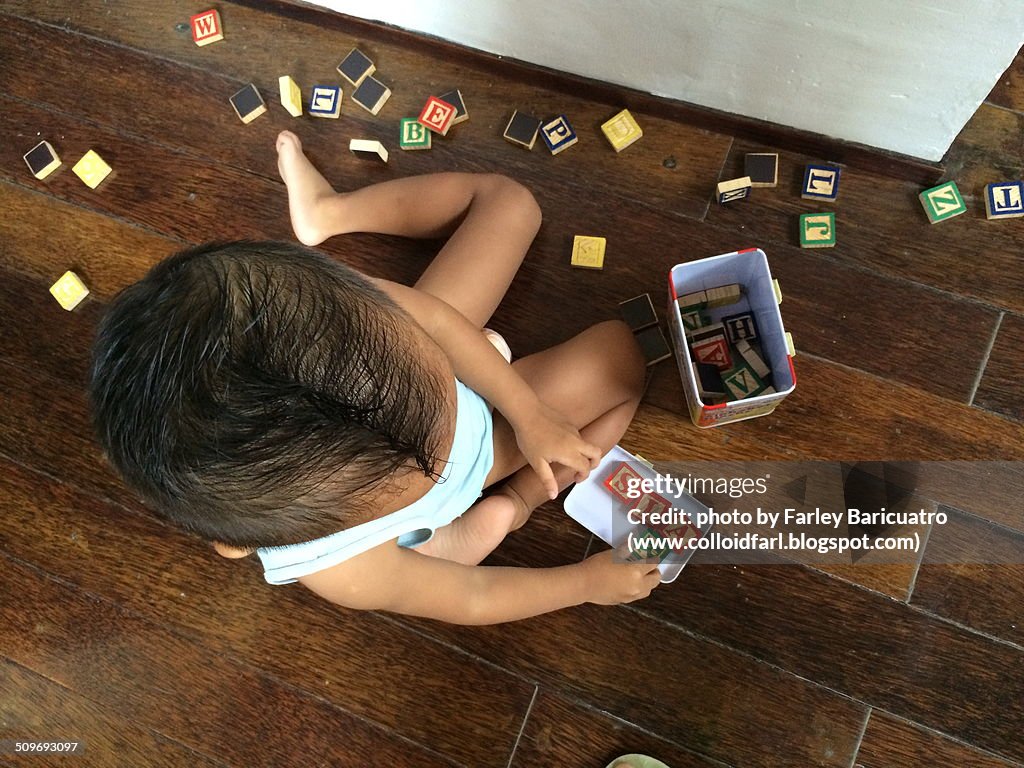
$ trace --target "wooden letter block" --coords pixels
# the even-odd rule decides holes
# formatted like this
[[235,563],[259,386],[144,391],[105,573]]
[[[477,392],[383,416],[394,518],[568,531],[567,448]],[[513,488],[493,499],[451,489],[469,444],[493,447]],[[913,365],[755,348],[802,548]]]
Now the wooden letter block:
[[950,181],[921,192],[919,198],[930,222],[934,224],[954,217],[966,212],[967,208],[955,182]]
[[581,236],[574,237],[571,259],[571,266],[594,269],[602,269],[606,245],[606,239],[603,237]]
[[709,308],[715,308],[730,305],[736,303],[740,300],[742,293],[741,287],[737,284],[729,284],[708,289],[705,291],[707,306]]
[[699,362],[695,364],[698,393],[702,402],[706,404],[717,404],[726,401],[726,390],[722,378],[722,374],[718,367],[712,364]]
[[512,143],[531,150],[534,144],[540,128],[540,120],[519,111],[514,111],[503,133],[504,138]]
[[833,165],[808,164],[806,167],[801,194],[801,198],[834,202],[837,198],[839,190],[840,168]]
[[402,118],[400,122],[400,135],[399,144],[401,149],[406,150],[415,150],[430,149],[432,145],[432,133],[425,127],[421,124],[417,118],[412,117],[408,118]]
[[628,504],[633,502],[628,495],[631,489],[629,485],[634,484],[633,491],[639,486],[635,485],[642,480],[641,475],[637,472],[626,462],[620,463],[604,481],[605,487],[614,495]]
[[451,124],[454,125],[461,123],[469,119],[468,111],[460,90],[456,89],[443,94],[439,98],[443,101],[455,107],[456,112]]
[[683,325],[684,331],[687,335],[702,328],[708,324],[708,317],[702,313],[698,308],[688,312],[681,312],[681,320]]
[[373,115],[377,115],[391,95],[391,90],[373,76],[367,76],[352,94],[351,100]]
[[817,248],[832,247],[836,244],[835,221],[834,213],[803,214],[800,217],[800,245],[804,248]]
[[644,294],[619,303],[619,308],[624,320],[633,331],[641,330],[657,323],[658,319],[649,294]]
[[692,353],[697,363],[707,363],[715,366],[720,370],[727,370],[733,367],[729,346],[722,323],[716,323],[700,330],[690,335],[689,340]]
[[742,399],[759,394],[763,391],[765,384],[754,372],[744,365],[736,368],[724,374],[722,380],[730,399]]
[[751,180],[749,176],[745,176],[740,178],[719,182],[716,188],[717,202],[722,204],[749,197],[751,189]]
[[553,156],[577,143],[577,136],[565,115],[561,115],[540,126],[541,136]]
[[93,150],[89,150],[72,168],[73,172],[90,188],[95,189],[111,172],[111,167]]
[[30,170],[37,179],[44,179],[60,166],[61,162],[52,146],[45,140],[40,142],[27,153],[23,157]]
[[698,291],[678,297],[677,302],[682,312],[684,313],[707,308],[707,296],[705,291]]
[[378,160],[387,163],[388,159],[388,152],[381,142],[373,140],[359,139],[350,139],[349,149],[356,155],[365,159]]
[[375,65],[368,57],[356,48],[353,48],[349,53],[337,67],[337,71],[350,83],[354,86],[358,87],[366,77],[372,75],[375,70]]
[[418,118],[420,123],[432,131],[441,135],[445,135],[453,123],[456,113],[456,106],[431,95],[427,101]]
[[643,133],[639,125],[628,110],[624,109],[601,125],[601,130],[616,152],[620,152],[634,143],[642,137]]
[[756,340],[758,336],[757,324],[753,312],[741,313],[723,317],[721,321],[725,329],[726,334],[729,341],[734,344],[743,340]]
[[1024,182],[1019,181],[995,183],[986,185],[985,194],[986,218],[989,220],[1014,218],[1024,216]]
[[243,123],[247,124],[266,112],[266,105],[254,84],[249,84],[230,97],[230,103],[236,113]]
[[736,350],[746,365],[750,367],[760,378],[765,379],[770,376],[771,371],[759,355],[746,340],[738,340],[735,345]]
[[654,325],[638,332],[634,336],[645,357],[648,367],[671,357],[672,352],[659,325]]
[[777,187],[778,175],[778,165],[779,157],[777,153],[747,153],[744,159],[744,174],[751,179],[751,187]]
[[213,9],[191,16],[190,23],[192,37],[197,46],[204,46],[224,39],[220,18],[217,10]]
[[50,292],[62,307],[70,312],[88,296],[89,290],[76,274],[67,270],[61,278],[50,287]]
[[288,75],[283,75],[279,77],[279,88],[281,104],[289,113],[292,117],[298,117],[302,115],[302,105],[301,90],[294,80]]
[[313,87],[308,111],[311,116],[336,119],[340,116],[343,94],[341,88],[337,86],[318,85]]

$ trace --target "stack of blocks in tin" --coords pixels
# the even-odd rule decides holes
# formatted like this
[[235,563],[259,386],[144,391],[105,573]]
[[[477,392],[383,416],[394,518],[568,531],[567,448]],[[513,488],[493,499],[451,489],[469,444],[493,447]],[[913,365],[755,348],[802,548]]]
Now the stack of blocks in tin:
[[710,288],[681,296],[677,300],[688,342],[690,356],[694,363],[701,400],[707,404],[716,404],[774,393],[770,368],[765,363],[761,352],[758,328],[754,314],[743,301],[744,290],[738,283]]
[[671,357],[671,350],[659,325],[657,316],[649,294],[643,294],[619,303],[621,314],[624,320],[633,331],[636,340],[642,351],[649,366]]

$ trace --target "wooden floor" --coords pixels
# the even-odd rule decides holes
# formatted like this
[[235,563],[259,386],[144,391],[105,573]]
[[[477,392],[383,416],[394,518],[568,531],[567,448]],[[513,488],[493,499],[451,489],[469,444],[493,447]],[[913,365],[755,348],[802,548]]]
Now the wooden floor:
[[[339,190],[407,174],[452,170],[505,172],[533,188],[547,216],[535,246],[493,324],[522,356],[616,314],[617,301],[647,291],[663,304],[665,275],[670,265],[755,245],[765,249],[785,294],[782,312],[799,350],[797,390],[773,415],[709,432],[695,430],[686,416],[677,373],[669,362],[657,368],[645,403],[623,444],[653,459],[1020,460],[1024,454],[1024,222],[987,223],[981,197],[984,184],[1024,176],[1024,63],[1019,59],[961,134],[945,162],[971,206],[968,215],[931,227],[916,200],[920,184],[850,166],[843,172],[835,250],[806,252],[796,242],[800,169],[811,157],[783,152],[779,187],[725,208],[710,204],[715,181],[738,174],[744,152],[768,147],[637,111],[645,138],[617,156],[596,129],[623,104],[600,103],[470,64],[432,41],[400,45],[403,36],[340,18],[292,18],[220,1],[227,41],[198,49],[186,30],[196,3],[76,2],[5,0],[0,23],[0,382],[0,738],[82,739],[88,747],[81,759],[15,759],[15,765],[175,765],[602,766],[621,752],[650,752],[677,768],[808,766],[1024,766],[1024,570],[1018,565],[851,566],[830,571],[796,565],[689,565],[678,581],[631,608],[586,606],[506,626],[473,629],[332,608],[299,588],[268,588],[254,562],[230,562],[153,519],[107,468],[92,435],[83,389],[93,328],[111,296],[186,243],[218,238],[291,238],[273,151],[275,133],[291,127]],[[1024,562],[1020,463],[994,467],[985,487],[946,471],[948,524],[931,532],[928,548]],[[346,101],[340,121],[289,118],[276,102],[277,76],[290,72],[302,85],[337,82],[333,67],[355,42],[370,54],[395,94],[377,118]],[[551,504],[501,548],[497,561],[542,566],[579,561],[592,542]],[[460,86],[472,117],[428,152],[398,152],[396,120],[416,113],[427,95]],[[324,248],[373,274],[411,281],[437,245],[357,235]],[[540,115],[566,112],[581,134],[579,145],[556,157],[511,146],[499,136],[512,107]],[[607,267],[599,273],[568,268],[569,242],[579,232],[608,237]],[[85,278],[93,297],[71,314],[59,309],[46,288],[69,267]],[[55,145],[66,164],[42,183],[29,176],[20,156],[43,137]],[[237,121],[226,98],[251,80],[267,98],[269,112],[248,126]],[[116,174],[95,192],[81,184],[69,167],[90,147],[111,163]],[[345,149],[351,137],[380,137],[394,150],[387,168],[357,160]]]

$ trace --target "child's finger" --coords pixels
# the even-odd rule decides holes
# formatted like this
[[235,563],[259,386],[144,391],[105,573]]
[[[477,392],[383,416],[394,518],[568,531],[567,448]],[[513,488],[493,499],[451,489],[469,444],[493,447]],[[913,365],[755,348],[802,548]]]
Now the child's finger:
[[538,476],[547,492],[550,499],[555,499],[558,494],[558,485],[550,466],[546,461],[541,459],[530,463],[532,467]]

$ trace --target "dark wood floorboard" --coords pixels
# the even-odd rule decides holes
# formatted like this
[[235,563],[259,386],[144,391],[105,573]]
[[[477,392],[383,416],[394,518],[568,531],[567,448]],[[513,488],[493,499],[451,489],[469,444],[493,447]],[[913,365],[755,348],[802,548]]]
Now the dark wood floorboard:
[[542,689],[534,702],[510,768],[536,768],[540,766],[592,766],[602,768],[618,756],[636,753],[654,755],[673,768],[723,768],[726,764],[687,751],[665,740],[651,735],[629,724],[571,700]]
[[983,638],[886,597],[794,565],[701,566],[699,552],[670,589],[657,590],[638,609],[787,669],[804,678],[871,705],[1016,760],[1024,760],[1024,745],[1018,736],[1024,724],[1024,710],[1012,703],[1024,698],[1024,669],[1020,667],[1021,649]]
[[[329,704],[324,699],[285,685],[269,675],[257,673],[223,654],[169,632],[158,622],[147,621],[85,592],[75,590],[5,556],[0,583],[8,597],[0,608],[0,639],[7,654],[19,664],[52,679],[111,710],[202,753],[237,766],[288,764],[302,753],[305,761],[343,765],[361,765],[373,756],[383,764],[418,766],[446,766],[449,762]],[[91,646],[82,646],[81,637],[89,637]]]
[[1002,322],[974,399],[974,404],[1018,420],[1024,420],[1024,399],[1021,395],[1024,382],[1024,319],[1016,315],[1004,315]]
[[895,768],[925,766],[956,766],[960,768],[1005,768],[1022,764],[1015,761],[1008,761],[949,739],[882,712],[875,710],[871,714],[866,731],[857,756],[855,768]]
[[1017,111],[1024,111],[1024,51],[1020,51],[1016,56],[1011,64],[999,79],[986,99],[990,103],[998,106]]
[[159,728],[151,729],[137,724],[133,718],[115,715],[95,702],[9,660],[0,660],[0,739],[22,739],[36,741],[78,741],[82,743],[73,755],[42,752],[12,760],[12,764],[62,768],[71,765],[84,767],[110,765],[113,757],[121,764],[141,768],[194,768],[214,768],[230,764],[221,761],[216,752],[209,757],[159,734]]
[[[646,136],[622,155],[610,150],[597,128],[613,111],[607,103],[509,77],[428,41],[409,49],[365,23],[311,24],[235,3],[220,3],[227,41],[198,49],[181,26],[197,8],[184,0],[113,7],[104,1],[7,0],[0,20],[0,316],[6,318],[0,341],[0,591],[0,688],[4,722],[77,729],[95,745],[85,764],[227,764],[291,764],[297,754],[339,765],[602,765],[623,751],[649,751],[677,766],[938,765],[1001,766],[1024,760],[1020,566],[940,565],[942,557],[1018,558],[1024,525],[1019,509],[1024,431],[1019,348],[1024,344],[1024,231],[1020,221],[985,222],[982,185],[1024,173],[1024,83],[1020,56],[953,145],[944,162],[971,205],[970,214],[933,227],[923,218],[915,182],[846,167],[837,204],[839,246],[816,254],[796,247],[796,215],[812,208],[795,191],[804,162],[829,159],[783,152],[780,185],[738,205],[709,207],[715,182],[738,171],[745,151],[773,148],[636,111]],[[341,191],[390,177],[444,170],[506,172],[536,191],[546,223],[494,323],[522,356],[616,314],[617,301],[649,291],[664,318],[666,271],[677,263],[757,244],[766,250],[784,291],[783,316],[797,343],[798,389],[770,416],[712,431],[697,431],[689,421],[674,363],[657,365],[644,403],[622,444],[655,460],[908,459],[1003,460],[1004,465],[930,466],[929,497],[966,513],[931,531],[923,568],[867,563],[826,572],[802,566],[689,566],[679,580],[633,608],[584,607],[505,627],[467,629],[332,608],[303,590],[265,586],[255,562],[223,562],[204,545],[155,521],[109,469],[92,437],[84,384],[95,326],[110,298],[169,252],[211,238],[292,237],[272,146],[280,129],[296,129],[315,162]],[[276,78],[287,71],[303,84],[337,81],[334,65],[356,43],[369,52],[395,95],[377,118],[346,101],[341,121],[291,119],[276,103]],[[538,566],[575,562],[591,548],[592,538],[553,503],[501,546],[490,562]],[[439,244],[360,234],[325,244],[323,250],[377,276],[414,281]],[[428,152],[403,153],[396,148],[397,117],[416,114],[428,93],[461,87],[472,117]],[[499,135],[512,108],[570,115],[581,142],[559,157],[509,146]],[[603,272],[572,270],[567,263],[572,234],[607,235],[608,263]],[[68,267],[80,272],[94,295],[72,314],[57,308],[46,288]],[[54,142],[66,165],[42,183],[28,175],[20,156],[43,136]],[[116,173],[95,192],[84,187],[69,168],[89,147],[102,153]],[[247,81],[258,84],[269,113],[242,126],[226,98]],[[350,136],[379,137],[394,150],[388,167],[368,166],[343,149]]]
[[[302,588],[261,585],[255,561],[230,562],[216,556],[207,545],[152,520],[82,494],[73,486],[50,481],[7,461],[1,461],[6,494],[0,499],[0,550],[35,565],[82,589],[145,617],[146,637],[185,631],[213,655],[229,654],[237,660],[226,674],[271,677],[288,690],[307,691],[313,699],[331,703],[339,739],[347,729],[342,720],[378,723],[366,734],[393,731],[469,765],[505,765],[534,690],[532,685],[453,649],[393,630],[395,625],[375,615],[332,608]],[[246,716],[270,716],[272,709],[259,707],[255,700]],[[25,601],[39,597],[26,587]],[[8,650],[14,660],[39,670]],[[0,646],[11,650],[16,646],[4,641]],[[32,645],[30,632],[23,642]]]
[[1024,534],[1008,530],[1004,527],[950,510],[946,510],[950,516],[950,523],[934,527],[914,588],[911,604],[975,629],[1024,647]]

